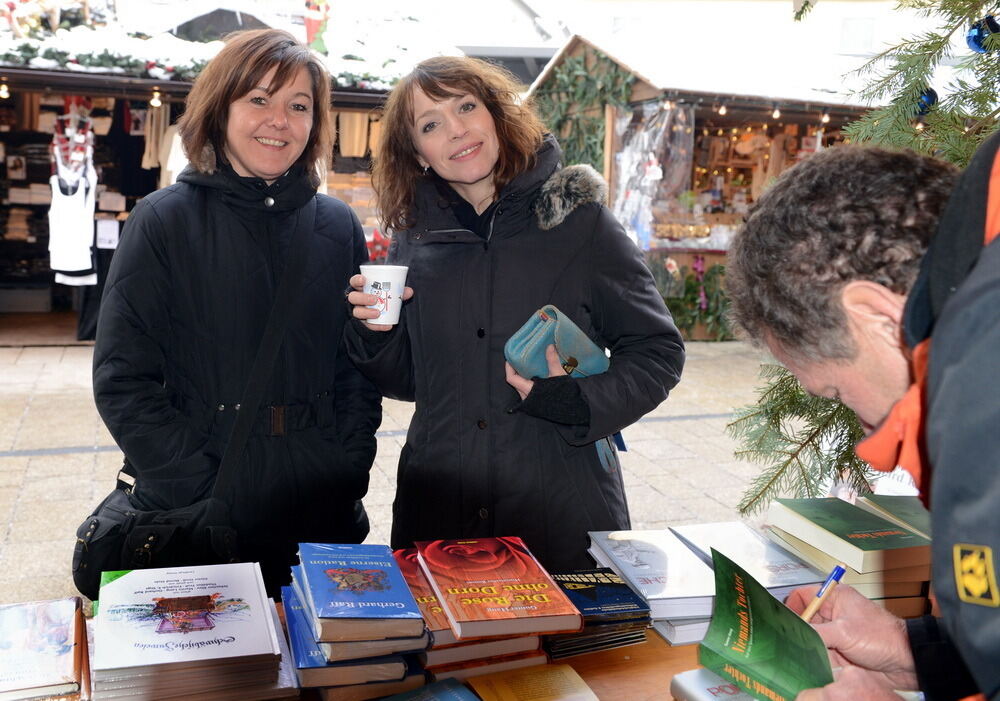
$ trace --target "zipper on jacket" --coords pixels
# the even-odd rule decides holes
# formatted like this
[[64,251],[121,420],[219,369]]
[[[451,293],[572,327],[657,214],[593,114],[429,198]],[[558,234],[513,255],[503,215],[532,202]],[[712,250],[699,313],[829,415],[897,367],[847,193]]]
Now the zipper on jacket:
[[492,237],[496,216],[501,212],[504,199],[513,199],[512,195],[501,199],[497,203],[497,205],[494,209],[490,220],[488,232],[484,245],[484,250],[488,250],[490,241]]
[[476,235],[475,232],[468,229],[456,228],[458,229],[431,229],[420,232],[416,232],[410,236],[418,240],[420,240],[424,234],[449,234],[466,233]]

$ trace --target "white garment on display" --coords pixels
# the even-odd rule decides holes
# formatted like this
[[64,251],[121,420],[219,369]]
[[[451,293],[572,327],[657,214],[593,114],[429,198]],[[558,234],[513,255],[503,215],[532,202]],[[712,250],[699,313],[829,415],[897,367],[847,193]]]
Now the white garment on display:
[[97,276],[96,272],[88,275],[80,276],[70,276],[59,272],[55,273],[54,282],[70,286],[80,286],[97,285]]
[[161,141],[159,158],[161,170],[158,184],[160,189],[175,183],[178,175],[188,164],[188,160],[183,150],[181,137],[177,131],[176,125],[170,125],[165,131]]
[[[94,216],[96,201],[97,175],[93,165],[93,141],[92,122],[88,117],[68,114],[59,118],[57,130],[53,138],[52,155],[56,170],[49,180],[52,193],[51,205],[48,213],[50,266],[56,273],[56,281],[66,285],[81,286],[97,284],[96,273],[93,273]],[[81,275],[75,276],[68,273],[83,271]]]
[[[60,187],[58,175],[51,175],[52,202],[49,212],[49,240],[50,266],[53,270],[71,272],[91,269],[93,265],[91,249],[94,239],[94,223],[96,175],[92,166],[87,169],[85,176],[79,179],[73,194],[65,195]],[[78,285],[95,284],[88,282],[67,282]],[[76,278],[69,276],[73,280],[83,280],[87,278]]]
[[169,107],[162,106],[157,108],[150,108],[147,112],[144,129],[144,139],[145,145],[141,165],[143,169],[152,169],[163,165],[160,159],[161,143],[165,136],[169,114]]

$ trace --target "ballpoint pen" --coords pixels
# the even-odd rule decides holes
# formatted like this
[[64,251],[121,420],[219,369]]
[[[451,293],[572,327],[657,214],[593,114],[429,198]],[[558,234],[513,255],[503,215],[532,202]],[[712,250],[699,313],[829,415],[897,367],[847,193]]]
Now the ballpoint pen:
[[846,570],[846,565],[840,562],[831,572],[817,592],[815,597],[799,617],[803,620],[809,622],[825,600],[840,581]]

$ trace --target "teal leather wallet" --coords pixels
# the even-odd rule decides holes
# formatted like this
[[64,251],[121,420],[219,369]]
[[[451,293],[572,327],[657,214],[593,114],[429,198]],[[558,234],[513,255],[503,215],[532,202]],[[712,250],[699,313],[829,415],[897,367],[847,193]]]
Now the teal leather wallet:
[[510,337],[504,347],[505,358],[519,375],[529,379],[535,377],[547,378],[549,374],[545,353],[548,345],[554,345],[563,368],[570,376],[585,377],[605,372],[609,366],[609,360],[604,350],[597,345],[569,318],[552,305],[546,305],[534,313],[521,328]]

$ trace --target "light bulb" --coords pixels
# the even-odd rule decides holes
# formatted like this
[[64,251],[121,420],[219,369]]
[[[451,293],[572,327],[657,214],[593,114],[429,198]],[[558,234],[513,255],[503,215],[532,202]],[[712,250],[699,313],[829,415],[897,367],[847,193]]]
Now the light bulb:
[[825,124],[830,122],[830,116],[828,112],[824,111],[821,118],[821,122]]
[[727,114],[727,108],[725,104],[721,104],[719,108],[718,113],[723,116]]
[[10,95],[9,89],[6,83],[0,83],[0,99],[9,99]]
[[774,120],[780,119],[781,115],[781,111],[780,110],[776,105],[771,115]]
[[162,104],[160,97],[160,92],[154,89],[153,95],[149,102],[149,105],[154,108],[159,108]]

